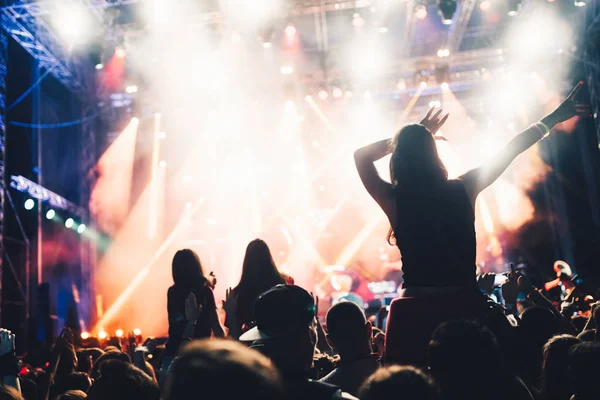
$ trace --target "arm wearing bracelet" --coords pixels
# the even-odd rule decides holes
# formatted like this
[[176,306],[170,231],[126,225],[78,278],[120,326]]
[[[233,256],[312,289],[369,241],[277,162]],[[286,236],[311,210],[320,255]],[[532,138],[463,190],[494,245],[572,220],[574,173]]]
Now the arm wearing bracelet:
[[547,136],[552,128],[558,123],[562,122],[577,116],[589,116],[590,112],[588,105],[577,103],[575,99],[584,82],[580,82],[562,104],[554,111],[535,124],[530,127],[513,138],[495,157],[485,164],[468,172],[459,178],[463,183],[466,191],[473,205],[479,193],[492,184],[508,167],[516,157],[528,149],[540,140]]

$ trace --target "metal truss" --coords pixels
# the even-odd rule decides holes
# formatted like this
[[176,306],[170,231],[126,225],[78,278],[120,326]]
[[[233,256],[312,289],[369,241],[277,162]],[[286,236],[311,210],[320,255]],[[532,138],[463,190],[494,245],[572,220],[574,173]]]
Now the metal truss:
[[459,7],[458,16],[454,18],[452,25],[450,27],[448,34],[448,39],[445,48],[449,49],[453,53],[459,50],[465,33],[477,2],[477,0],[464,0],[459,3]]
[[5,145],[6,123],[6,86],[8,55],[8,38],[4,32],[0,30],[0,321],[2,321],[1,315],[2,305],[2,299],[5,295],[1,292],[4,266],[3,262],[4,258],[4,210],[6,181],[5,180]]
[[83,94],[87,90],[86,71],[87,66],[76,57],[68,53],[55,37],[42,17],[52,12],[54,2],[44,2],[28,3],[18,0],[11,5],[1,9],[2,28],[20,44],[35,59],[39,62],[39,67],[48,71],[68,89],[79,94]]

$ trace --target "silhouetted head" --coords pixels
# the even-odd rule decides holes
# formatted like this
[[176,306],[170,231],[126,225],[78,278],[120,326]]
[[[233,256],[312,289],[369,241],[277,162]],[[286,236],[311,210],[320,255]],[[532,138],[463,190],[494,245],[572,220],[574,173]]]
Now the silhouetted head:
[[146,373],[129,363],[118,360],[109,360],[104,362],[101,368],[101,374],[99,378],[95,380],[88,393],[88,400],[103,400],[107,399],[118,400],[160,400],[160,390],[157,383],[152,380]]
[[400,131],[392,140],[392,156],[390,162],[390,175],[393,185],[401,187],[409,187],[429,185],[434,185],[448,180],[448,173],[443,163],[439,157],[434,137],[428,129],[422,125],[412,124],[404,127]]
[[573,391],[573,387],[569,377],[569,351],[573,346],[582,342],[581,340],[571,335],[564,334],[552,337],[543,347],[542,368],[542,381],[541,390],[543,394],[549,398],[569,398]]
[[600,381],[597,376],[600,376],[600,343],[596,342],[585,342],[572,346],[569,350],[569,363],[574,385],[576,399],[596,399],[600,398]]
[[184,249],[178,251],[175,255],[172,262],[172,273],[174,282],[176,286],[185,287],[193,287],[205,281],[203,269],[198,255],[193,251],[189,249]]
[[266,400],[279,400],[283,398],[283,390],[278,372],[269,360],[257,351],[249,349],[238,342],[221,340],[203,340],[194,342],[186,347],[170,366],[163,399],[168,400],[175,400],[193,398],[232,400],[247,398],[260,398]]
[[267,243],[260,239],[255,239],[248,244],[243,263],[242,274],[239,286],[249,286],[251,283],[263,281],[273,282],[270,287],[280,283],[284,283],[278,271]]
[[384,400],[396,397],[409,400],[434,400],[439,398],[439,393],[437,388],[432,379],[422,371],[417,368],[409,366],[399,366],[395,365],[380,369],[368,378],[363,385],[358,396],[362,400]]
[[268,246],[263,240],[257,239],[248,244],[244,258],[241,278],[236,290],[240,297],[238,301],[238,317],[245,320],[237,322],[242,324],[254,319],[254,301],[260,294],[278,284],[284,284],[285,282],[278,270],[272,256]]
[[371,345],[372,326],[366,319],[364,312],[359,306],[351,302],[343,301],[332,306],[327,313],[326,317],[328,334],[327,339],[330,345],[335,348],[342,358],[349,357],[363,353],[370,354],[372,350]]

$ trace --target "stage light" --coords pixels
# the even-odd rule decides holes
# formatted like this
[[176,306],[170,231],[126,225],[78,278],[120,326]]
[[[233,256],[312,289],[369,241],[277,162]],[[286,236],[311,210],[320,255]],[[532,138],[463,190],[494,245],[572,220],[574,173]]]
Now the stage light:
[[305,99],[307,102],[311,102],[313,101],[312,96],[308,95],[305,97]]
[[521,4],[521,0],[509,0],[508,3],[508,15],[511,16],[516,16],[520,8]]
[[397,84],[397,89],[401,91],[407,90],[405,89],[407,88],[406,81],[404,79],[400,79]]
[[102,70],[104,67],[105,66],[101,63],[99,63],[95,65],[95,69],[98,70]]
[[415,8],[415,14],[416,18],[420,20],[425,20],[423,19],[427,18],[427,7],[424,5],[417,5]]
[[379,30],[379,32],[383,34],[388,33],[389,29],[388,28],[384,26],[385,27],[380,27]]
[[53,219],[55,217],[56,213],[53,209],[49,209],[51,210],[48,210],[46,214],[46,218],[49,220]]
[[162,131],[158,134],[159,139],[165,139],[167,136],[166,132]]
[[80,224],[77,229],[77,232],[81,234],[86,230],[86,225],[84,224]]
[[59,7],[51,14],[52,24],[59,35],[71,45],[76,45],[85,42],[89,36],[90,32],[90,27],[93,23],[89,9],[88,9],[78,2],[61,2]]
[[456,0],[438,0],[439,13],[442,18],[443,24],[448,25],[452,24],[453,17],[457,9],[457,4]]
[[449,57],[450,55],[450,50],[446,48],[447,49],[439,49],[437,52],[437,56],[441,58]]
[[337,87],[333,89],[332,93],[334,98],[341,98],[344,94],[343,90]]
[[137,125],[139,124],[139,119],[137,117],[133,117],[131,120],[131,123]]
[[296,107],[294,101],[290,100],[288,100],[285,105],[285,108],[286,112],[290,112],[290,113],[295,111],[296,109]]
[[122,47],[121,46],[117,46],[115,49],[115,56],[118,58],[125,58],[126,54],[126,50]]
[[360,27],[364,26],[365,22],[364,20],[359,13],[354,13],[352,22],[353,26],[357,28],[362,28]]
[[491,1],[489,0],[482,0],[479,6],[481,11],[488,11],[491,7]]
[[116,337],[121,338],[123,337],[124,333],[125,332],[121,329],[117,329],[115,333]]
[[166,168],[167,164],[167,162],[163,160],[162,159],[159,163],[159,166],[162,168]]
[[74,220],[72,218],[68,218],[65,222],[65,227],[69,228],[73,227],[74,223]]
[[319,90],[318,97],[322,100],[326,100],[328,97],[328,92],[325,90],[321,90],[320,92]]
[[139,88],[135,85],[128,85],[125,89],[126,93],[133,94],[133,93],[137,93],[138,89]]
[[421,81],[420,84],[420,88],[424,89],[424,87],[425,89],[428,85],[426,81]]
[[136,327],[133,331],[134,335],[136,336],[140,336],[142,332],[141,329],[137,328]]
[[579,0],[575,0],[574,3],[575,6],[578,7],[582,7],[586,6],[586,1]]
[[442,90],[449,90],[449,84],[446,82],[442,82],[440,86]]
[[105,331],[101,330],[98,334],[98,338],[102,340],[106,339],[108,335],[107,334]]
[[293,39],[295,36],[297,32],[297,31],[294,25],[290,24],[285,28],[285,33],[288,39]]
[[90,337],[90,334],[89,333],[84,331],[80,335],[81,339],[86,340]]
[[272,43],[270,42],[263,42],[263,48],[268,49],[272,48]]
[[294,71],[293,67],[292,66],[284,65],[286,66],[282,66],[280,69],[281,74],[288,75],[293,73]]
[[24,208],[27,210],[32,210],[35,206],[35,201],[32,199],[27,199],[24,203]]

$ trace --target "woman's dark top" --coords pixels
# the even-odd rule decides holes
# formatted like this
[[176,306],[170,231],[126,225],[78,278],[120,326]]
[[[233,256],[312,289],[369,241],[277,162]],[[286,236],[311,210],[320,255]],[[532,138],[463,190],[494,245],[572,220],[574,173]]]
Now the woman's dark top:
[[191,290],[188,288],[181,288],[174,285],[168,289],[168,308],[169,330],[169,339],[166,348],[167,351],[176,353],[181,343],[182,338],[187,322],[185,315],[185,302],[191,291],[195,294],[198,304],[202,306],[202,311],[195,327],[193,338],[210,338],[212,330],[210,319],[211,310],[216,310],[216,305],[212,289],[206,283],[195,289]]
[[397,222],[393,227],[396,243],[402,256],[404,279],[403,287],[427,287],[472,286],[476,285],[476,252],[475,213],[462,182],[458,180],[450,180],[440,185],[432,187],[413,189],[405,193],[400,191],[396,196],[397,210]]

